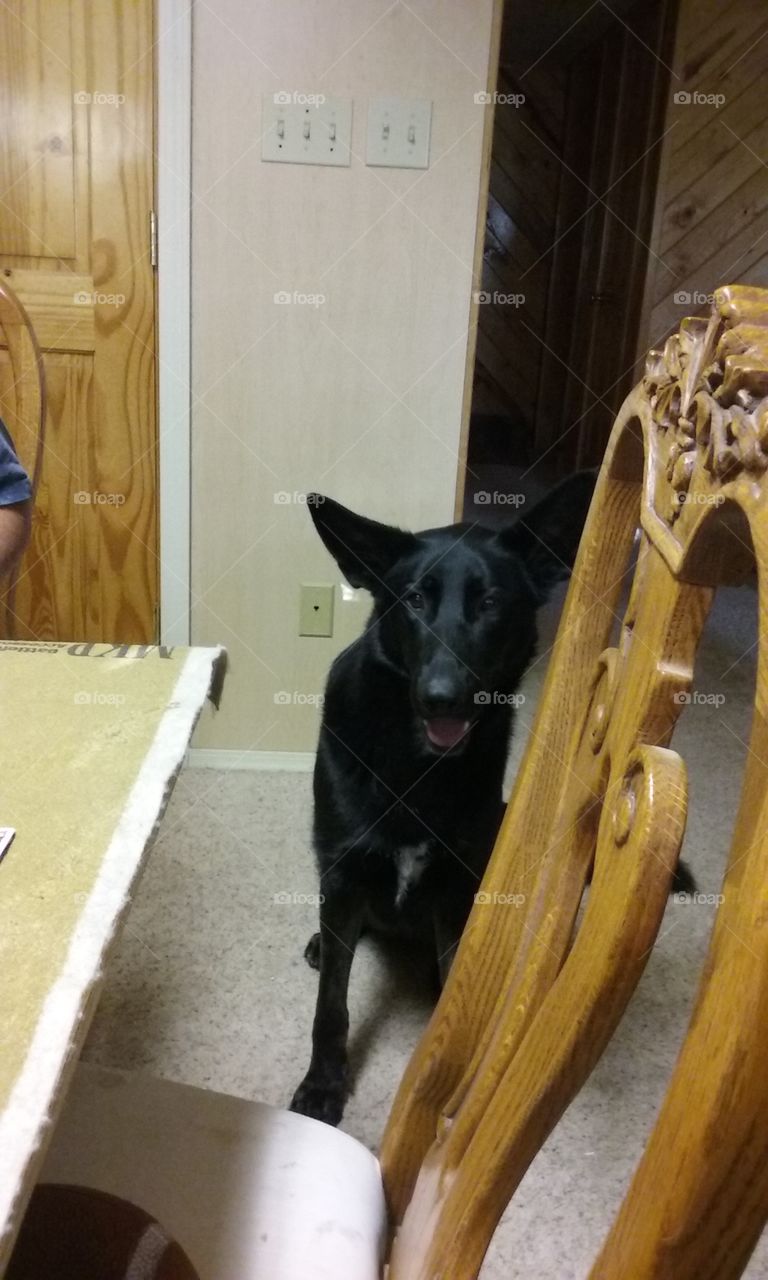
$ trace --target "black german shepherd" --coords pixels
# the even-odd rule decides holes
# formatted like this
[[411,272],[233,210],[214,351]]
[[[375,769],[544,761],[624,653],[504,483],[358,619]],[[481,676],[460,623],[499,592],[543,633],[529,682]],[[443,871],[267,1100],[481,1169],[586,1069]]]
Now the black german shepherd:
[[309,495],[310,512],[321,538],[351,586],[368,588],[375,604],[364,634],[335,659],[328,680],[314,776],[314,845],[320,873],[320,932],[311,938],[304,955],[320,972],[310,1068],[292,1100],[291,1109],[336,1125],[341,1118],[347,1089],[348,981],[356,943],[365,927],[430,939],[442,979],[446,975],[491,852],[503,812],[502,786],[517,688],[537,645],[536,611],[557,581],[567,576],[575,556],[594,485],[593,473],[579,473],[557,488],[516,523],[500,531],[464,523],[413,534],[357,515],[330,499]]

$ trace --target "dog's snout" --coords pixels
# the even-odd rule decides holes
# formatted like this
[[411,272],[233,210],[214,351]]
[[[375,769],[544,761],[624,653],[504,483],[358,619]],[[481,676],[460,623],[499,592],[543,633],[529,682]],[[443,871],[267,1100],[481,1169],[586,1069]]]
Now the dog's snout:
[[446,673],[427,675],[418,682],[417,691],[418,700],[424,714],[436,716],[448,714],[455,710],[464,700],[464,691],[452,677]]

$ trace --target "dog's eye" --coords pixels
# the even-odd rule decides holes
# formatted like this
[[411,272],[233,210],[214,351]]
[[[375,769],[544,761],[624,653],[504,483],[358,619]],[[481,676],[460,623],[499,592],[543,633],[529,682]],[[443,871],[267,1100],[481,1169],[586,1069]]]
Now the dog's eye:
[[482,611],[487,612],[495,610],[498,606],[499,601],[497,597],[492,595],[487,595],[481,600],[480,607]]
[[418,591],[414,590],[407,593],[405,597],[406,602],[413,610],[419,610],[423,608],[424,604],[424,596]]

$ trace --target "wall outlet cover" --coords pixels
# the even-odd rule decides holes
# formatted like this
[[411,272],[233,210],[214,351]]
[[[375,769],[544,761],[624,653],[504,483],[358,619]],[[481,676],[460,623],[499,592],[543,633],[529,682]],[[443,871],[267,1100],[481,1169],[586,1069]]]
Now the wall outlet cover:
[[299,635],[329,637],[333,635],[334,593],[334,584],[300,584]]

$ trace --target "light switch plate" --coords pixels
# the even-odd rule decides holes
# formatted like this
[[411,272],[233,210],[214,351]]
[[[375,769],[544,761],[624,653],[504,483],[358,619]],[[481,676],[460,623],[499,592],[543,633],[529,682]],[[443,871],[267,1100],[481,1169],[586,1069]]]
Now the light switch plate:
[[383,98],[370,101],[368,106],[366,164],[372,166],[426,169],[429,165],[432,102],[428,100],[416,99]]
[[339,166],[350,166],[352,100],[318,94],[278,92],[262,96],[262,161]]
[[333,635],[334,591],[333,584],[300,584],[300,605],[299,636],[320,636],[329,637]]

